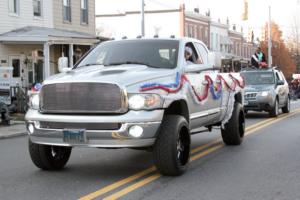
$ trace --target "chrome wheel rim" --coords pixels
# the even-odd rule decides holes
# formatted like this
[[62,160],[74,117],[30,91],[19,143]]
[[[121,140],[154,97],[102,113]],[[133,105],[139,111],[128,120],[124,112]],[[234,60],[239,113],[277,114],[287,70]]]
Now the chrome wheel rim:
[[178,136],[178,138],[176,144],[176,153],[177,159],[181,166],[185,166],[188,162],[189,161],[190,147],[190,140],[188,136],[187,136],[183,130],[181,130]]

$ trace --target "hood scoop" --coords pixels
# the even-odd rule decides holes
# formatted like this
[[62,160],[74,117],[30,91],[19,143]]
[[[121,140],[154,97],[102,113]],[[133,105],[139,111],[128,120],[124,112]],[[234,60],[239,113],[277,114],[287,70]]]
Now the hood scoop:
[[109,75],[118,74],[126,72],[126,70],[108,70],[104,71],[101,71],[100,74],[103,75]]

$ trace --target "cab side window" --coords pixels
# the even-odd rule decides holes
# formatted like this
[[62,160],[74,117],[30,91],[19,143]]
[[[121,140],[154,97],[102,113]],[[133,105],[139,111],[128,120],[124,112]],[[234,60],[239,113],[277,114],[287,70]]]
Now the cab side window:
[[286,80],[283,73],[281,72],[280,71],[279,75],[281,79],[281,80],[286,81]]
[[284,79],[282,75],[278,72],[276,72],[276,80],[278,81],[279,80],[284,81]]
[[276,71],[275,75],[276,73],[276,82],[280,80],[281,80],[279,75]]
[[208,53],[204,46],[200,43],[195,43],[195,45],[200,55],[199,57],[201,58],[201,63],[198,64],[202,64],[207,65],[208,63]]

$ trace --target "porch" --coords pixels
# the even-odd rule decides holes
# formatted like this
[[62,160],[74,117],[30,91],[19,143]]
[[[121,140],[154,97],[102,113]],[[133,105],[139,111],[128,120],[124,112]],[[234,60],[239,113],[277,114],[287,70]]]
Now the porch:
[[80,57],[86,53],[91,48],[95,45],[100,42],[95,36],[84,33],[82,33],[51,28],[37,27],[30,26],[8,32],[0,35],[0,66],[11,66],[14,68],[13,73],[13,78],[14,86],[31,87],[33,83],[41,82],[52,75],[58,73],[58,57],[68,57],[68,63],[69,67],[72,67]]

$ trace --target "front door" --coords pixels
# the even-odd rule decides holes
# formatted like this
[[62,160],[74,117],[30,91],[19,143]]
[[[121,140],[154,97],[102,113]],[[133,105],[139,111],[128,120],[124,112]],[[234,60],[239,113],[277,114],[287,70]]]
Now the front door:
[[[200,51],[198,46],[196,46],[192,43],[187,43],[186,47],[192,51],[192,56],[186,62],[185,68],[189,68],[185,74],[188,80],[191,85],[191,89],[190,93],[194,101],[189,105],[191,114],[190,113],[191,127],[192,129],[209,124],[217,119],[220,113],[221,98],[212,95],[217,93],[213,87],[217,77],[217,73],[208,68],[207,57],[207,51],[205,52]],[[215,91],[210,91],[213,89]]]
[[13,77],[12,86],[22,86],[22,69],[21,60],[20,56],[9,56],[9,66],[13,67]]

